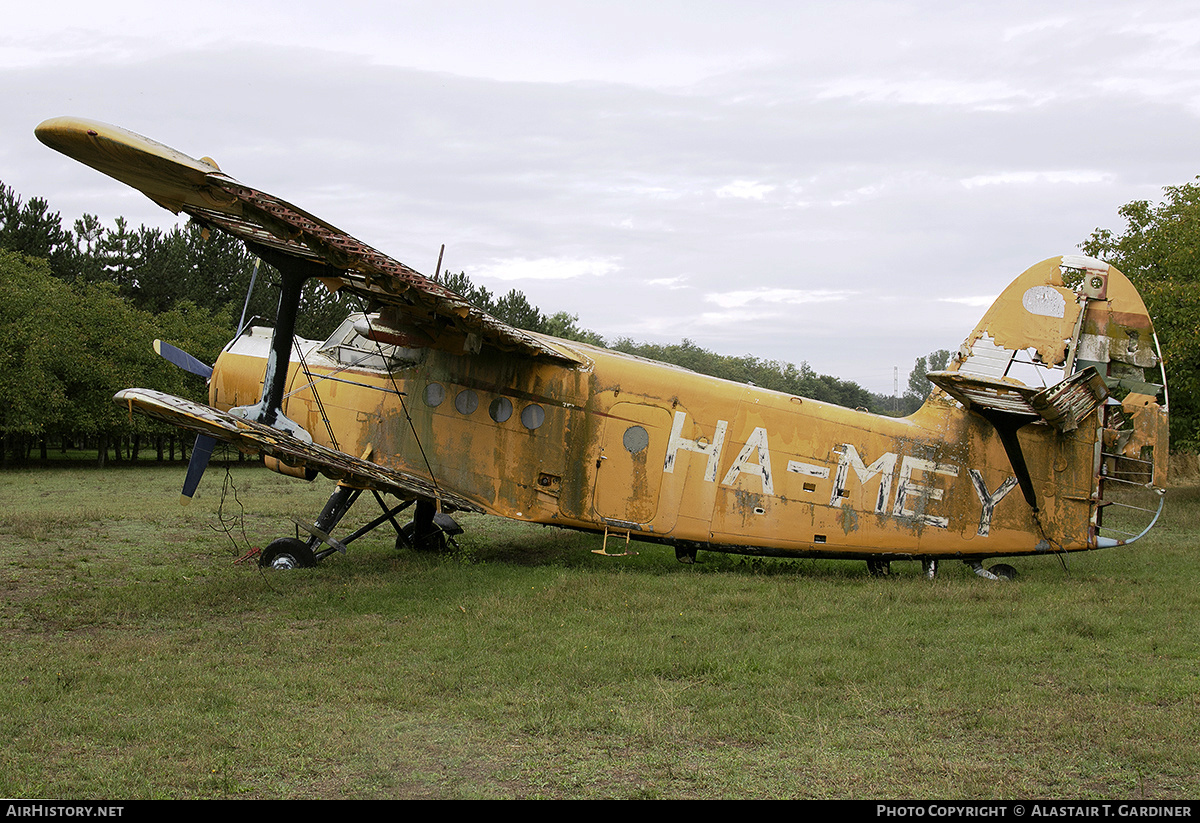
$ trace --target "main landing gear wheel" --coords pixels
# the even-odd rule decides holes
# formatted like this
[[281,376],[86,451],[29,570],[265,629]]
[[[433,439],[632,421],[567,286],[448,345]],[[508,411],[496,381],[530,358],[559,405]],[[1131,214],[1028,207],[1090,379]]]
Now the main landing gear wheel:
[[313,552],[304,541],[294,538],[281,538],[272,542],[261,553],[259,559],[259,566],[265,568],[282,569],[306,568],[314,566],[316,562]]
[[868,571],[872,577],[885,577],[890,575],[890,561],[872,559],[867,561]]
[[396,549],[411,548],[420,551],[445,552],[449,544],[457,547],[453,536],[463,533],[463,529],[446,513],[437,511],[436,504],[431,500],[420,499],[416,503],[413,520],[402,527],[396,541]]
[[970,566],[977,576],[990,580],[1009,581],[1018,578],[1018,573],[1016,569],[1010,565],[1006,564],[997,564],[988,569],[984,569],[981,561],[965,561]]
[[1002,580],[1015,580],[1019,575],[1018,571],[1013,566],[1006,564],[998,564],[991,567],[989,571],[998,578]]
[[447,545],[446,535],[440,528],[427,526],[418,533],[418,524],[414,521],[410,521],[402,527],[396,541],[396,550],[411,548],[418,551],[441,552],[446,551]]

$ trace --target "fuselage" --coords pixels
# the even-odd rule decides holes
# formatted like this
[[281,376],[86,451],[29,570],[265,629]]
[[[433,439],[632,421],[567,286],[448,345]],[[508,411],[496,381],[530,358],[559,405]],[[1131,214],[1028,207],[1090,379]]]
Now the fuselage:
[[[1042,507],[1037,522],[1018,491],[1008,457],[992,425],[936,392],[918,412],[905,419],[883,417],[716,378],[584,344],[554,341],[580,355],[581,365],[565,365],[486,349],[469,357],[442,351],[381,346],[354,333],[352,317],[325,344],[298,340],[290,367],[284,411],[320,444],[421,476],[472,501],[485,512],[519,520],[625,535],[690,547],[790,556],[975,557],[1095,548],[1095,419],[1065,435],[1045,426],[1027,426],[1020,434]],[[260,395],[269,329],[237,340],[218,361],[210,387],[210,404],[222,410],[254,402]]]

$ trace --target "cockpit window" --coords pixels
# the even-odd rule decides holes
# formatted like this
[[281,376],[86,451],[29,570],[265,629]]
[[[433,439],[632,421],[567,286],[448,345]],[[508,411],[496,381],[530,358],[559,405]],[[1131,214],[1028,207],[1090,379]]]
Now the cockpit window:
[[366,316],[362,314],[354,314],[345,319],[321,346],[319,352],[344,366],[355,368],[383,371],[390,371],[420,362],[419,350],[375,342],[362,336],[355,328],[355,324],[363,322]]

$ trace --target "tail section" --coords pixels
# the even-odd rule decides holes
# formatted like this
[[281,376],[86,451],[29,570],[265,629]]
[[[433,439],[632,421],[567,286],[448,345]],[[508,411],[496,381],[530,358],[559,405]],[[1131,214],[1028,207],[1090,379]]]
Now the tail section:
[[[1055,529],[1041,510],[1057,494],[1055,479],[1086,470],[1091,477],[1089,548],[1122,545],[1142,536],[1160,512],[1168,459],[1167,388],[1152,322],[1136,289],[1123,274],[1102,261],[1080,255],[1046,259],[1019,276],[996,300],[945,371],[928,375],[931,381],[995,428],[1038,526],[1051,546],[1057,542],[1049,532],[1074,532],[1066,523]],[[1054,455],[1036,455],[1054,466],[1051,474],[1034,477],[1025,464],[1033,449],[1051,449]],[[1055,433],[1053,437],[1018,435],[1018,431],[1031,424]]]

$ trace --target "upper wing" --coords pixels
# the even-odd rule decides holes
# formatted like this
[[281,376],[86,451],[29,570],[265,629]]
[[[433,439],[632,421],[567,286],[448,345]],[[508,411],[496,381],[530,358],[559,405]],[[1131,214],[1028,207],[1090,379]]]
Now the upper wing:
[[208,157],[198,160],[133,132],[106,123],[62,116],[42,122],[34,132],[42,143],[137,189],[168,210],[186,213],[204,225],[218,228],[244,241],[322,266],[321,280],[333,290],[344,289],[376,303],[394,307],[404,322],[436,342],[448,329],[468,341],[487,342],[501,349],[565,362],[582,363],[580,355],[547,339],[507,325],[471,305],[450,290],[327,223],[281,199],[242,184],[224,173]]

